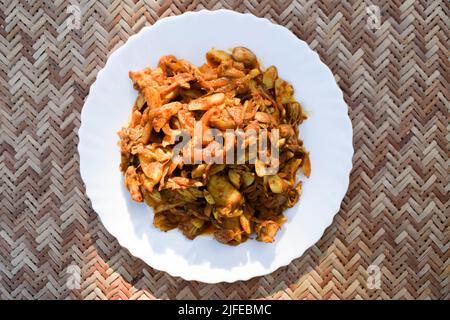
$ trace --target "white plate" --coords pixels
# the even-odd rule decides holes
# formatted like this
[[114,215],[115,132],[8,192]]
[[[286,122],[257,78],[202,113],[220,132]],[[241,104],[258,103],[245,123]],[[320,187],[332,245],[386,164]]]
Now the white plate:
[[[111,55],[103,69],[99,73],[82,110],[79,137],[80,171],[86,186],[86,192],[107,230],[118,239],[119,243],[133,254],[155,268],[186,279],[212,283],[244,280],[269,273],[299,257],[319,239],[337,212],[348,187],[353,155],[351,122],[348,116],[348,108],[330,70],[310,48],[285,28],[249,14],[241,14],[227,10],[188,12],[180,16],[165,18],[133,35],[125,44]],[[213,47],[219,49],[229,49],[236,46],[246,46],[255,53],[265,67],[275,65],[278,69],[280,77],[294,85],[296,98],[306,109],[311,117],[300,126],[300,135],[311,155],[312,173],[310,179],[304,179],[303,192],[299,204],[286,212],[288,219],[272,245],[250,240],[236,247],[223,245],[208,236],[201,236],[192,241],[188,240],[177,230],[164,233],[152,226],[152,210],[144,204],[133,202],[124,186],[119,167],[120,160],[117,131],[128,122],[132,105],[137,95],[128,76],[128,70],[140,70],[148,65],[154,67],[161,56],[171,54],[199,65],[204,62],[206,52]]]

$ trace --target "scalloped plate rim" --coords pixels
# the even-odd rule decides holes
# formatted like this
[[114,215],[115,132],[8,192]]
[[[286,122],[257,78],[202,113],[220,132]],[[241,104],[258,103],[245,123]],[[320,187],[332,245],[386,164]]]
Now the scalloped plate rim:
[[[95,199],[95,195],[92,194],[90,186],[86,183],[89,179],[85,165],[83,161],[84,147],[82,143],[87,137],[85,137],[85,128],[82,123],[87,114],[88,107],[92,99],[93,93],[103,77],[107,68],[125,51],[125,47],[131,43],[138,40],[144,33],[153,30],[164,24],[176,20],[180,20],[189,16],[195,15],[226,14],[244,16],[251,19],[268,24],[272,27],[289,34],[293,41],[308,48],[312,54],[316,56],[317,62],[327,69],[330,76],[334,78],[330,70],[321,60],[319,56],[315,51],[311,50],[308,44],[299,39],[286,28],[275,24],[264,18],[257,17],[248,13],[239,13],[229,10],[221,9],[213,11],[204,10],[193,12],[187,12],[181,15],[166,17],[159,20],[152,26],[145,26],[137,33],[129,37],[127,41],[110,55],[104,67],[98,72],[96,80],[91,86],[80,116],[81,122],[78,134],[79,138],[78,151],[80,158],[80,174],[85,184],[86,193],[92,203],[92,207],[97,214],[107,230],[110,229],[100,213]],[[239,275],[234,276],[230,273],[225,277],[217,279],[212,276],[207,276],[201,279],[189,276],[189,271],[181,270],[174,268],[168,268],[155,261],[150,262],[139,256],[135,248],[126,246],[120,238],[116,237],[120,245],[128,250],[133,255],[141,259],[155,269],[169,273],[170,275],[180,277],[186,280],[190,280],[199,281],[207,283],[232,282],[249,279],[271,273],[282,267],[287,265],[304,254],[307,249],[284,258],[283,260],[262,273]],[[340,104],[346,107],[347,116],[345,125],[346,135],[350,137],[350,144],[348,147],[349,156],[345,167],[346,177],[342,184],[339,205],[333,209],[333,214],[329,215],[326,226],[330,226],[334,217],[340,209],[340,205],[345,195],[349,185],[349,176],[352,169],[352,158],[354,152],[352,142],[353,131],[351,122],[348,116],[348,107],[344,101],[342,92],[334,80],[333,84],[336,96]],[[325,227],[321,233],[316,235],[307,248],[312,246],[321,238],[327,227]]]

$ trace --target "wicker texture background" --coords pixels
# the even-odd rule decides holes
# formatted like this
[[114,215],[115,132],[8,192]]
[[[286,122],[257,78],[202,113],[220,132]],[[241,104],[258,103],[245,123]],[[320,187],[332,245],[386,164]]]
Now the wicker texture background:
[[[82,0],[76,1],[0,0],[0,178],[1,209],[0,224],[0,297],[4,299],[55,299],[218,298],[335,299],[419,298],[450,299],[450,285],[449,116],[449,63],[450,10],[448,1],[376,1],[184,1]],[[320,241],[293,263],[269,275],[238,283],[211,285],[185,281],[154,270],[129,254],[103,227],[86,197],[80,176],[77,149],[80,112],[91,84],[111,53],[131,35],[160,18],[202,8],[212,9],[227,8],[262,16],[287,27],[316,50],[335,75],[348,103],[354,128],[355,157],[350,187],[340,210]],[[381,270],[381,289],[368,289],[368,265],[378,265]],[[369,29],[367,7],[372,4],[379,6],[381,13],[380,29]],[[67,270],[72,264],[81,267],[81,288],[70,290],[66,284],[72,274]],[[69,23],[72,16],[70,4],[80,6],[81,27],[72,31]]]

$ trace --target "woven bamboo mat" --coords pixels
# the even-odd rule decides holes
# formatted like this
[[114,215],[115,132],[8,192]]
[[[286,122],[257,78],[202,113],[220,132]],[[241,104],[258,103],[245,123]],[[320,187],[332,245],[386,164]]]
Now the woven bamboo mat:
[[[1,212],[0,219],[0,297],[6,299],[75,299],[204,298],[337,299],[419,298],[450,299],[450,278],[449,123],[449,63],[450,10],[448,1],[264,1],[152,1],[116,0],[86,1],[0,0],[0,88],[1,92],[0,139]],[[320,241],[300,258],[270,275],[232,284],[209,285],[185,281],[154,270],[129,254],[103,227],[85,195],[79,172],[79,160],[76,148],[81,109],[90,86],[110,54],[132,35],[160,18],[202,8],[212,9],[227,8],[262,16],[287,27],[316,50],[335,75],[348,103],[354,128],[355,157],[350,187],[340,210]]]

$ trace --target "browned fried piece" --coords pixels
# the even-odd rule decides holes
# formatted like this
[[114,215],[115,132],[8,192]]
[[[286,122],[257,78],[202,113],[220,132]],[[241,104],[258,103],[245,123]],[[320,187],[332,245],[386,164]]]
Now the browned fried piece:
[[[141,71],[130,71],[129,75],[139,93],[134,105],[128,126],[120,130],[121,170],[124,174],[126,186],[134,201],[143,201],[154,209],[154,225],[164,231],[178,228],[187,238],[192,239],[203,233],[211,233],[219,242],[231,245],[237,245],[251,238],[264,242],[272,242],[285,219],[282,211],[298,202],[301,190],[301,182],[296,182],[296,173],[300,169],[307,178],[312,173],[309,155],[298,136],[298,125],[306,119],[306,115],[299,102],[293,97],[294,89],[290,84],[279,77],[275,65],[262,70],[255,54],[246,48],[237,46],[231,53],[213,49],[206,53],[206,63],[199,67],[170,55],[162,57],[155,69],[147,68]],[[238,129],[244,147],[255,146],[260,138],[252,133],[266,130],[270,136],[274,129],[278,129],[279,172],[268,172],[264,163],[258,159],[254,163],[248,154],[237,164],[187,164],[184,160],[198,152],[204,161],[207,156],[225,156],[238,148],[237,142],[226,135],[225,129]],[[188,143],[178,159],[173,157],[177,135],[183,130],[194,133],[196,121],[201,124],[203,136]],[[218,145],[213,135],[222,135],[226,141],[224,146]]]

